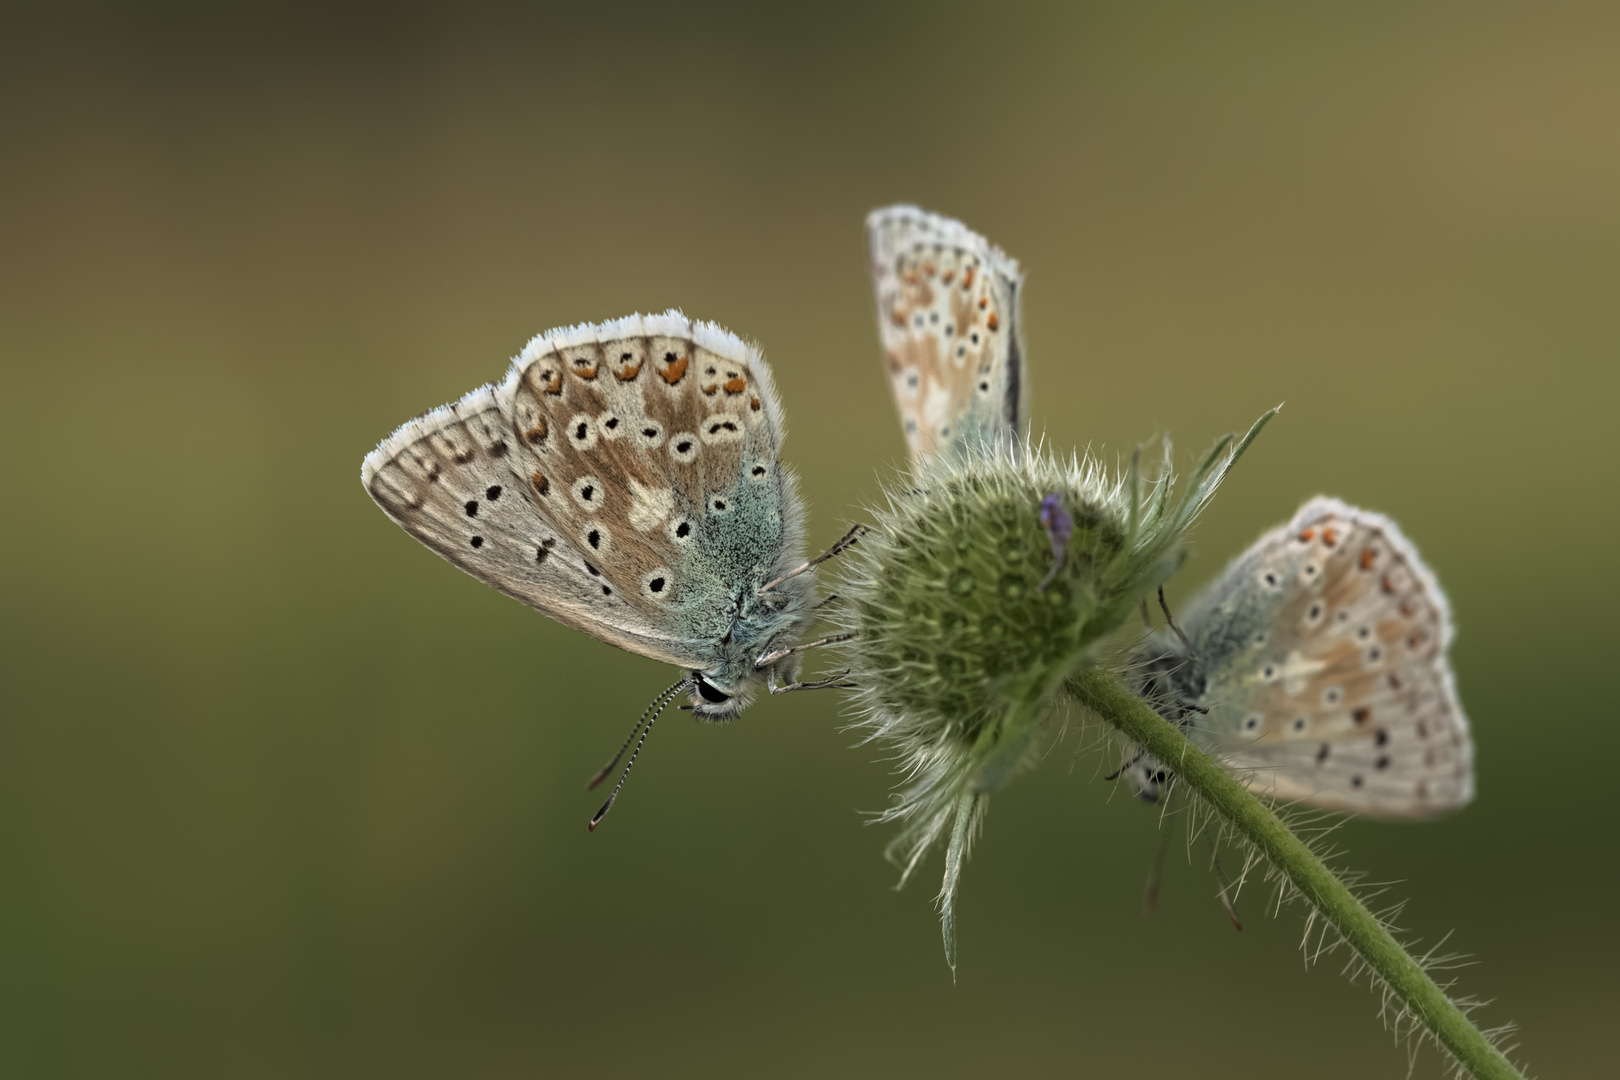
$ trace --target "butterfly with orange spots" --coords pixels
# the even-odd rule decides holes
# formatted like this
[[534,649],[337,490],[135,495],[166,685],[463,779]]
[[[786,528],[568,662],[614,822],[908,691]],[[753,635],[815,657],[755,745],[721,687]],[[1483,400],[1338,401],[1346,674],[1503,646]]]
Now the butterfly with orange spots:
[[[1189,605],[1180,621],[1185,637],[1161,634],[1136,658],[1141,689],[1160,711],[1260,792],[1285,801],[1385,818],[1428,818],[1466,805],[1474,795],[1473,746],[1447,655],[1453,635],[1449,604],[1437,580],[1393,520],[1320,496],[1306,503],[1290,523],[1262,537]],[[1165,794],[1174,774],[1145,753],[1126,765],[1123,776],[1141,798],[1156,801]]]
[[919,468],[933,456],[959,448],[1009,441],[1023,430],[1026,398],[1019,306],[1020,273],[1017,262],[960,223],[904,204],[873,211],[866,222],[871,274],[885,361],[914,466]]

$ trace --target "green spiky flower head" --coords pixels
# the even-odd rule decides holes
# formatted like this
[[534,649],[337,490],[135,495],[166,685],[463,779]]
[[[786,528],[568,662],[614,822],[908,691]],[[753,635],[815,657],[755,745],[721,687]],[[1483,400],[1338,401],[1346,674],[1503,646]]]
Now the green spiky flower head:
[[1036,730],[1061,695],[1063,683],[1182,561],[1187,526],[1267,415],[1236,448],[1224,439],[1195,470],[1181,500],[1171,503],[1168,463],[1144,484],[1135,457],[1123,475],[1112,474],[1090,457],[1063,462],[1029,446],[980,444],[943,457],[887,493],[887,506],[873,510],[875,527],[850,560],[837,592],[848,599],[840,617],[854,637],[845,648],[860,724],[872,739],[894,750],[908,781],[883,818],[904,824],[889,852],[908,876],[935,841],[950,831],[945,878],[940,898],[947,958],[955,966],[953,906],[956,881],[991,792],[1005,783],[1028,758]]

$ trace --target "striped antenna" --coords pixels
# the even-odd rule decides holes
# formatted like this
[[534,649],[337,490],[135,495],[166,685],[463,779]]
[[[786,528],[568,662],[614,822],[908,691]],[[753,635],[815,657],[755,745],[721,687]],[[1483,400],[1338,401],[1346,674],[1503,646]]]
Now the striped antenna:
[[594,789],[614,768],[634,740],[635,747],[618,782],[607,799],[588,824],[588,830],[593,831],[613,805],[626,781],[630,771],[657,718],[672,699],[693,682],[689,675],[683,678],[659,695],[646,709],[619,750],[588,785],[588,789]]

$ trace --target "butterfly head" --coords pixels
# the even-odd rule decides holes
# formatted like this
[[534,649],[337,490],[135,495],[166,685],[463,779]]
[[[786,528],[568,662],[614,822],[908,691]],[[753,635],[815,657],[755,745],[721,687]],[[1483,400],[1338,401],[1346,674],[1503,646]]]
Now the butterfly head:
[[691,711],[695,717],[713,723],[725,723],[733,719],[750,705],[762,681],[760,677],[751,675],[740,678],[731,678],[722,673],[693,671],[688,689]]

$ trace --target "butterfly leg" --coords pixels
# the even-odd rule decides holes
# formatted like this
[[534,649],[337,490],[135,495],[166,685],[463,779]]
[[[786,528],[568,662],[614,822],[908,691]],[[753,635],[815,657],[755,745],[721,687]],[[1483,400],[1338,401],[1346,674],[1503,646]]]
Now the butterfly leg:
[[1169,830],[1165,824],[1164,817],[1168,813],[1169,801],[1168,794],[1165,801],[1165,808],[1160,817],[1160,838],[1147,882],[1145,883],[1143,897],[1143,915],[1150,917],[1155,913],[1169,837]]
[[1209,842],[1212,867],[1216,874],[1220,886],[1219,897],[1235,930],[1242,931],[1242,925],[1236,913],[1229,895],[1231,884],[1219,862],[1218,853],[1214,837],[1209,837]]
[[820,555],[803,563],[777,578],[766,583],[757,590],[757,595],[763,595],[783,582],[806,572],[823,562],[834,557],[855,544],[869,531],[870,527],[863,524],[858,524],[853,526],[836,542]]
[[756,661],[756,669],[768,667],[789,656],[810,649],[838,643],[852,639],[857,635],[852,632],[832,635],[807,643],[783,649],[779,649],[761,656]]
[[848,674],[850,669],[846,669],[843,673],[824,679],[808,682],[796,682],[780,686],[776,685],[774,670],[767,677],[768,691],[773,695],[795,691],[828,688],[851,688],[855,684],[842,681]]

